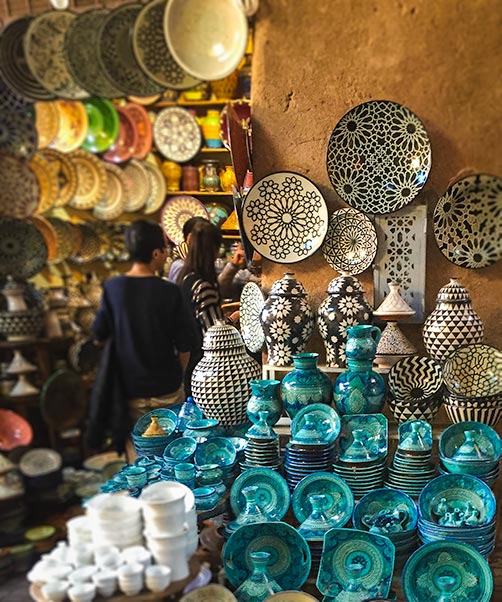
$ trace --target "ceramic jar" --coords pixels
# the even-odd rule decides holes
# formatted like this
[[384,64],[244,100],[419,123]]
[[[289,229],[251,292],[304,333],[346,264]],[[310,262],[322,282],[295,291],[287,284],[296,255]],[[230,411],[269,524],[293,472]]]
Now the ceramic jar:
[[180,182],[182,177],[183,171],[181,167],[178,163],[170,161],[166,161],[162,163],[162,171],[167,183],[167,192],[175,192],[180,190]]
[[224,171],[220,175],[220,184],[223,191],[228,193],[232,193],[232,186],[237,187],[237,183],[236,176],[234,170],[232,166],[226,165]]
[[229,215],[228,209],[223,205],[219,203],[213,202],[206,204],[206,208],[208,212],[210,221],[216,226],[219,227],[226,221]]
[[212,148],[220,148],[223,146],[220,134],[220,113],[216,110],[208,110],[206,116],[200,119],[201,128],[205,141],[207,147]]
[[191,165],[187,165],[182,168],[182,189],[185,191],[199,191],[199,173],[197,167]]
[[247,421],[246,408],[251,392],[249,381],[259,378],[261,370],[259,364],[247,354],[240,333],[233,326],[225,324],[223,321],[219,321],[205,332],[202,348],[204,352],[203,359],[195,366],[192,376],[191,384],[194,401],[202,410],[207,418],[219,419],[220,424],[227,427],[241,424]]
[[424,347],[429,355],[440,362],[446,360],[457,347],[483,342],[484,329],[481,320],[473,308],[468,292],[456,278],[452,278],[448,284],[439,290],[436,307],[424,323],[423,332]]
[[267,423],[271,426],[275,425],[279,419],[282,413],[282,405],[280,397],[280,381],[276,380],[252,380],[250,383],[252,394],[247,405],[247,415],[252,423],[257,424],[259,420],[259,412],[264,411],[268,412],[267,417]]
[[268,353],[268,363],[277,366],[288,366],[292,364],[293,355],[303,352],[313,330],[314,324],[314,315],[307,300],[307,294],[302,284],[294,277],[294,273],[286,272],[283,279],[278,280],[272,285],[270,294],[260,314],[260,320],[265,336]]
[[209,192],[216,192],[220,190],[220,178],[218,174],[218,162],[212,159],[208,159],[203,161],[203,173],[202,180],[203,190]]
[[330,379],[327,375],[317,368],[318,353],[303,353],[293,356],[294,369],[283,378],[281,385],[281,394],[284,408],[292,420],[300,410],[309,405],[316,403],[324,403],[330,406],[333,400],[332,384]]
[[317,324],[326,349],[326,365],[333,367],[346,367],[345,347],[347,336],[347,328],[359,324],[372,324],[372,307],[366,302],[361,284],[356,278],[347,274],[343,274],[329,282],[327,292],[329,296],[323,300],[318,309]]

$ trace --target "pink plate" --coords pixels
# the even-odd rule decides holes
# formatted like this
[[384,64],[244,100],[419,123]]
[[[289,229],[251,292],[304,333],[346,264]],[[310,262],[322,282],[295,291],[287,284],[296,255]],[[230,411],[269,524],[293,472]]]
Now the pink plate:
[[144,159],[150,151],[152,146],[152,125],[147,112],[141,105],[134,103],[128,103],[124,108],[134,125],[136,132],[136,142],[132,156],[136,159]]
[[117,163],[122,163],[132,158],[138,143],[138,139],[137,130],[134,122],[127,111],[123,108],[119,107],[115,107],[119,116],[119,133],[115,143],[101,156],[107,161]]
[[5,451],[9,451],[19,446],[25,446],[31,443],[33,435],[32,429],[29,423],[20,415],[10,410],[4,409],[0,409],[0,450]]

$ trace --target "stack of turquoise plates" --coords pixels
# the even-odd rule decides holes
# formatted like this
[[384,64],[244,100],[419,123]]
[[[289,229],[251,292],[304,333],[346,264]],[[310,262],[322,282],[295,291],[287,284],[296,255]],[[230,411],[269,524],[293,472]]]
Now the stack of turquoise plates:
[[[151,411],[143,415],[136,423],[131,434],[135,451],[138,456],[146,455],[150,456],[163,454],[164,450],[169,443],[179,436],[175,431],[178,418],[174,412],[168,409],[160,408]],[[146,436],[144,435],[147,430],[155,421],[165,434],[154,436]]]
[[247,441],[247,445],[244,450],[244,462],[240,461],[240,469],[243,471],[256,467],[265,467],[277,470],[281,467],[279,438],[277,434],[267,423],[263,421],[255,424],[247,431],[245,437]]

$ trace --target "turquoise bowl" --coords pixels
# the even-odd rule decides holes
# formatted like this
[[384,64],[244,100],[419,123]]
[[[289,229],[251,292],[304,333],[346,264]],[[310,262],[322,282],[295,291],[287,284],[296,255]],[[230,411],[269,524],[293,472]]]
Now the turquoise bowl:
[[132,466],[128,467],[124,470],[127,482],[130,487],[136,488],[140,488],[146,485],[148,480],[147,473],[146,469],[144,467]]
[[363,496],[354,508],[352,519],[354,528],[368,531],[391,537],[415,530],[418,519],[417,507],[411,497],[402,491],[380,488],[373,491]]
[[459,423],[453,424],[446,428],[441,435],[439,441],[439,453],[442,458],[448,459],[456,461],[454,457],[458,449],[465,443],[465,431],[474,431],[475,435],[475,440],[480,446],[483,451],[484,459],[480,460],[471,460],[474,462],[480,462],[482,463],[491,461],[497,463],[502,453],[502,446],[501,439],[497,432],[491,427],[483,423],[475,421],[465,421]]
[[165,430],[167,436],[174,432],[177,424],[177,415],[172,411],[166,408],[157,408],[159,409],[152,410],[143,415],[136,423],[131,434],[136,437],[141,437],[141,439],[156,439],[157,437],[152,438],[150,437],[143,437],[143,434],[151,423],[151,418],[155,416],[158,420],[158,424]]
[[184,436],[175,440],[168,444],[164,451],[164,458],[170,458],[182,461],[187,461],[191,459],[197,447],[197,441],[191,437]]
[[229,440],[223,437],[214,437],[200,444],[195,452],[195,462],[197,466],[208,464],[215,464],[221,467],[227,467],[231,466],[235,463],[237,454],[235,447]]
[[197,511],[205,511],[210,510],[216,506],[221,498],[216,491],[215,487],[208,486],[195,488],[193,492],[195,497],[195,503]]

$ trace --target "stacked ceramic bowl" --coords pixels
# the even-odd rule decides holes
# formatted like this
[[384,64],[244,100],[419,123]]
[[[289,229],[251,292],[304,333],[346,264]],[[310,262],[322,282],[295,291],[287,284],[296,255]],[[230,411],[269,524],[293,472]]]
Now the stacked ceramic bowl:
[[69,545],[73,547],[80,544],[91,544],[93,540],[91,524],[90,520],[88,516],[77,516],[67,521],[67,533]]
[[419,518],[418,522],[419,538],[424,543],[444,540],[468,543],[486,557],[490,555],[495,546],[496,526],[495,522],[496,510],[496,500],[493,493],[486,483],[473,476],[457,474],[440,475],[433,480],[423,489],[418,501]]
[[474,421],[466,421],[449,426],[441,435],[439,441],[439,455],[441,463],[440,472],[444,473],[467,474],[476,476],[491,486],[495,483],[499,475],[499,462],[502,449],[501,439],[495,430],[487,425]]
[[502,416],[502,352],[495,348],[484,344],[473,344],[457,349],[445,362],[443,368],[444,381],[448,392],[445,398],[445,409],[451,421],[455,423],[465,421],[478,421],[495,427]]
[[237,451],[233,443],[227,437],[215,437],[198,444],[194,457],[195,464],[198,468],[209,465],[216,465],[221,469],[222,475],[222,480],[225,485],[232,483],[239,471],[237,460]]
[[119,493],[111,494],[104,493],[95,496],[86,502],[86,510],[91,526],[94,545],[106,545],[115,546],[120,549],[143,544],[141,506],[137,499]]
[[132,432],[132,438],[135,450],[138,456],[145,456],[161,455],[168,444],[178,436],[175,431],[177,423],[177,416],[172,410],[162,408],[153,410],[145,414],[136,423]]
[[240,463],[241,472],[256,467],[265,467],[277,470],[281,467],[279,438],[271,426],[267,423],[268,411],[259,411],[260,419],[248,429],[245,435],[247,442],[244,452],[244,462]]
[[174,478],[174,467],[180,463],[192,463],[194,458],[195,451],[197,447],[197,442],[194,438],[183,436],[173,441],[167,445],[163,453],[162,460],[161,478],[164,480],[169,480]]

